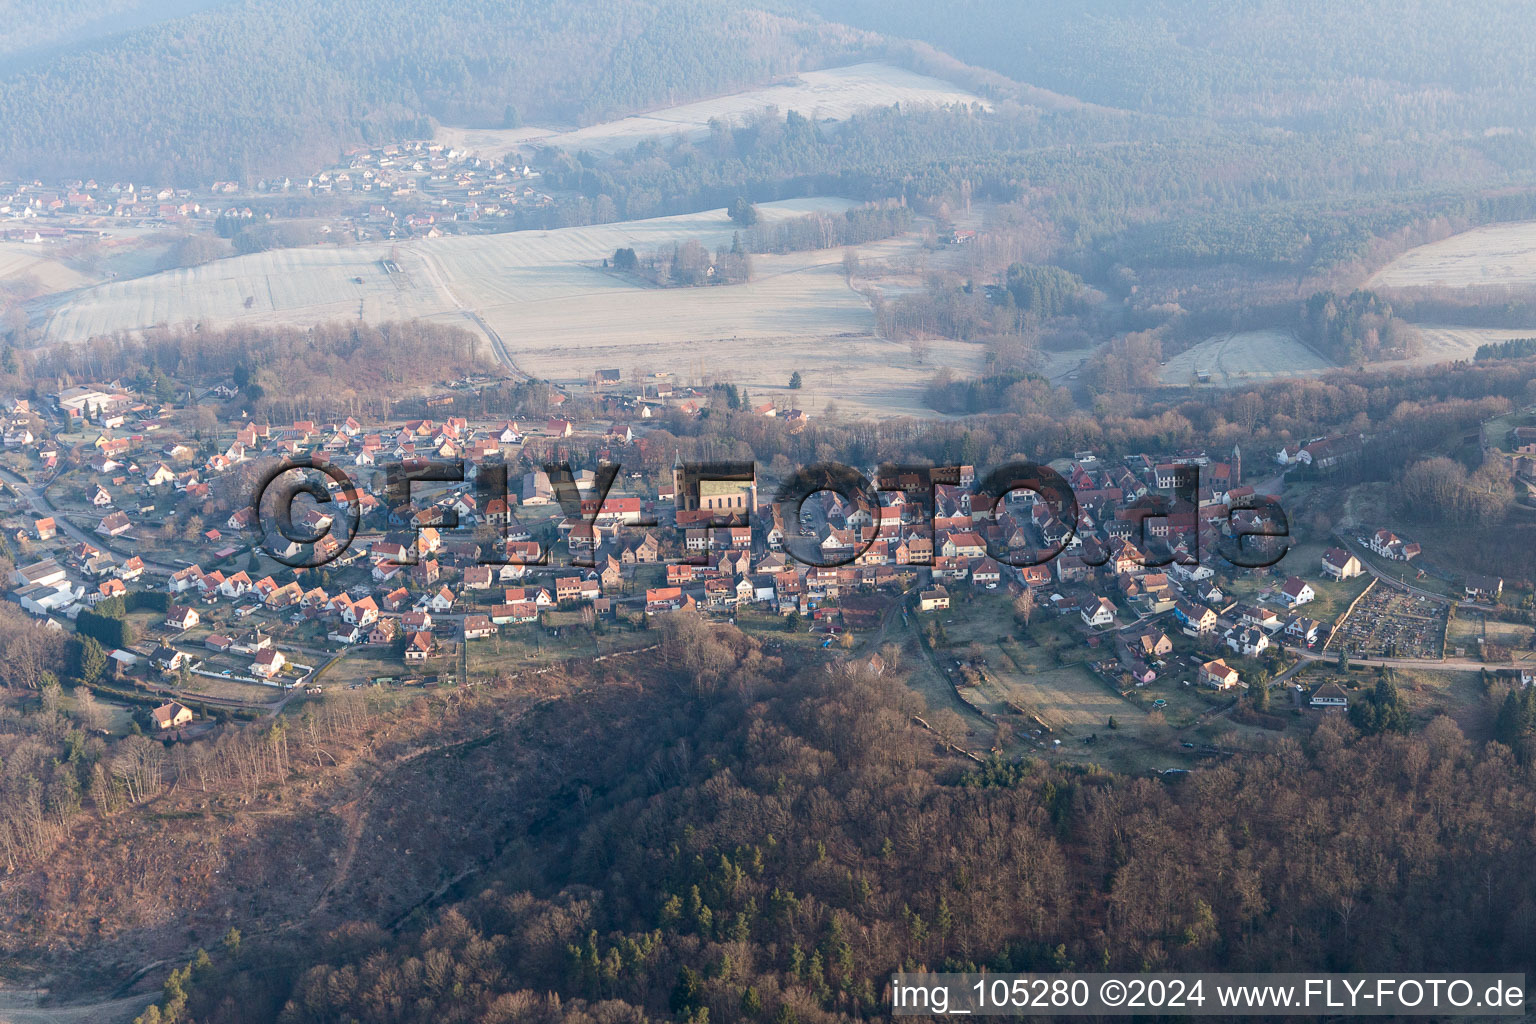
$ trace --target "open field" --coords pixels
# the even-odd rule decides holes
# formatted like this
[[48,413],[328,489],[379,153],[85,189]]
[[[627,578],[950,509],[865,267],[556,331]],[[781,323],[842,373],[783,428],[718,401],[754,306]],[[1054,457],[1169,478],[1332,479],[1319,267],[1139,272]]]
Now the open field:
[[1109,716],[1134,714],[1133,709],[1084,666],[1074,666],[1025,674],[1011,671],[999,673],[998,682],[1009,697],[1026,708],[1033,709],[1055,730],[1073,735],[1105,729]]
[[[1281,379],[1320,376],[1335,366],[1294,336],[1290,331],[1276,328],[1217,335],[1168,360],[1161,370],[1160,383],[1174,388],[1194,384],[1198,373],[1207,373],[1213,386],[1239,386]],[[1472,359],[1479,345],[1535,335],[1536,326],[1526,330],[1435,325],[1417,325],[1423,339],[1420,351],[1411,358],[1379,361],[1371,366],[1381,368],[1424,366]]]
[[483,156],[497,158],[523,147],[548,146],[574,150],[615,151],[630,147],[648,137],[669,136],[699,137],[707,134],[712,119],[735,124],[772,107],[782,116],[792,109],[814,120],[842,120],[862,110],[893,105],[940,106],[955,104],[979,104],[990,109],[983,99],[948,82],[883,63],[873,62],[797,74],[791,79],[763,87],[575,129],[536,127],[501,129],[439,128],[437,141]]
[[[46,338],[50,341],[77,341],[116,331],[184,323],[311,324],[339,319],[461,318],[460,302],[507,325],[509,345],[519,339],[514,307],[570,300],[580,306],[592,291],[644,292],[650,289],[593,269],[619,246],[632,246],[642,253],[693,237],[712,248],[730,240],[734,226],[721,210],[698,214],[587,227],[387,243],[281,249],[218,260],[195,267],[106,283],[63,299],[47,319]],[[839,211],[852,205],[841,199],[813,199],[763,205],[760,209],[766,221],[818,211]]]
[[1447,632],[1447,644],[1463,647],[1475,656],[1480,639],[1511,649],[1515,658],[1522,661],[1529,652],[1528,648],[1532,633],[1532,627],[1523,624],[1506,622],[1488,618],[1485,613],[1474,609],[1459,609],[1456,616],[1449,624]]
[[1485,226],[1410,250],[1389,263],[1367,281],[1366,287],[1379,288],[1423,287],[1522,286],[1536,284],[1536,221]]
[[153,1000],[149,994],[133,995],[91,1003],[63,1005],[42,1002],[47,990],[13,990],[0,990],[0,1021],[4,1024],[126,1024],[144,1010]]
[[36,243],[0,241],[0,289],[16,299],[29,300],[84,289],[109,281],[141,276],[157,271],[180,236],[162,229],[114,226],[108,237],[73,236],[61,239],[51,238]]
[[40,293],[50,293],[89,285],[95,279],[60,259],[57,247],[13,242],[0,243],[0,281],[23,288],[34,288]]
[[[477,327],[480,319],[500,336],[521,371],[556,380],[584,380],[599,365],[683,373],[703,360],[705,374],[732,380],[758,393],[783,390],[792,372],[801,371],[805,389],[784,397],[815,411],[834,400],[845,410],[885,416],[919,412],[922,386],[940,364],[968,374],[981,369],[981,347],[942,341],[931,343],[923,363],[906,346],[877,339],[870,305],[844,280],[840,250],[754,257],[754,279],[745,285],[659,289],[601,269],[601,261],[621,246],[645,253],[691,237],[712,248],[729,243],[735,227],[722,211],[567,229],[359,245],[276,250],[98,286],[66,297],[49,313],[45,336],[56,343],[164,324],[310,325],[337,320],[440,319]],[[850,207],[845,199],[817,198],[766,204],[760,208],[766,221]]]
[[1301,342],[1289,330],[1269,329],[1217,335],[1168,360],[1162,369],[1160,380],[1165,386],[1185,386],[1194,382],[1197,374],[1208,373],[1212,384],[1219,386],[1232,386],[1287,378],[1318,375],[1332,368],[1332,364]]
[[[1063,741],[1103,731],[1111,714],[1130,720],[1141,719],[1137,706],[1121,697],[1085,665],[1097,653],[1082,644],[1080,632],[1069,621],[1042,614],[1024,632],[1014,623],[1009,602],[990,596],[959,603],[943,621],[947,645],[934,650],[940,665],[947,671],[959,660],[969,660],[977,650],[986,659],[985,678],[977,689],[977,703],[1005,717],[1009,701],[1044,721]],[[1015,723],[1023,730],[1034,725],[1021,718]]]
[[1425,325],[1417,325],[1423,340],[1420,352],[1412,358],[1385,362],[1376,365],[1384,367],[1401,366],[1422,366],[1450,362],[1472,360],[1479,345],[1536,335],[1536,326],[1527,330],[1511,329]]

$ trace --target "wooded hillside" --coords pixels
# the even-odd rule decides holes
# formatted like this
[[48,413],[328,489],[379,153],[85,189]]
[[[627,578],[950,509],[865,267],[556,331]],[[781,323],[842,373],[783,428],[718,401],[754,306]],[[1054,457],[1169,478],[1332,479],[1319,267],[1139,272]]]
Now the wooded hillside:
[[698,0],[649,0],[620,4],[581,0],[573,3],[395,0],[246,0],[150,26],[43,63],[0,81],[0,173],[61,177],[91,175],[203,184],[220,177],[249,178],[332,162],[347,145],[429,136],[432,120],[500,127],[533,117],[556,122],[585,122],[761,83],[776,75],[856,55],[873,39],[867,34],[756,10],[739,4],[706,4]]

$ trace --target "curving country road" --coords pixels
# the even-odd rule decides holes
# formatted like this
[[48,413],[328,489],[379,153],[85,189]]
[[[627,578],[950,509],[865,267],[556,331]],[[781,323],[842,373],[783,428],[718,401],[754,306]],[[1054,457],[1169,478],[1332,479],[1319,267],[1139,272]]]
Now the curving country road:
[[463,302],[447,283],[447,278],[435,256],[423,248],[413,247],[408,250],[419,258],[436,288],[468,319],[475,324],[487,339],[497,360],[501,362],[516,376],[531,383],[535,378],[517,365],[503,339],[484,319],[477,311]]

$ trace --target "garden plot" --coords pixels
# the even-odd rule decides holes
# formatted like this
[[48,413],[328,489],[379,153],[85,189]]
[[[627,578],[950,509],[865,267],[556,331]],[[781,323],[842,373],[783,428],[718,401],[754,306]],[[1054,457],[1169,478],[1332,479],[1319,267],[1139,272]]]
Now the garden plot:
[[1536,221],[1492,225],[1461,233],[1434,243],[1417,247],[1401,255],[1371,277],[1366,286],[1372,288],[1507,286],[1527,286],[1536,284]]
[[1200,376],[1207,375],[1209,383],[1219,386],[1232,386],[1296,377],[1317,376],[1333,368],[1332,364],[1296,338],[1292,332],[1279,328],[1231,333],[1215,336],[1168,360],[1161,369],[1160,382],[1165,386],[1185,386],[1202,381]]
[[628,148],[647,138],[677,135],[694,138],[707,135],[711,120],[737,124],[771,107],[782,117],[791,109],[815,120],[841,120],[861,111],[878,107],[977,104],[988,110],[990,106],[978,96],[947,81],[877,62],[800,73],[788,81],[575,129],[542,128],[494,129],[440,128],[436,140],[492,159],[532,145],[611,152]]
[[1027,673],[1008,671],[998,673],[999,687],[1009,698],[1027,709],[1032,709],[1054,730],[1064,730],[1068,736],[1105,729],[1109,716],[1135,715],[1136,709],[1083,665],[1072,666]]

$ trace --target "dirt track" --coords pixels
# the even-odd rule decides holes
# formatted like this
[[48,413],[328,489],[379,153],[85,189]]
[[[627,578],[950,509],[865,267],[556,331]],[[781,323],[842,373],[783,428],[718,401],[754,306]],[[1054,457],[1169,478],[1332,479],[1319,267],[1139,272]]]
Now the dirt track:
[[138,1016],[154,999],[147,995],[129,996],[100,1002],[76,1005],[38,1006],[38,1000],[46,994],[45,990],[20,990],[0,990],[0,1024],[123,1024]]

